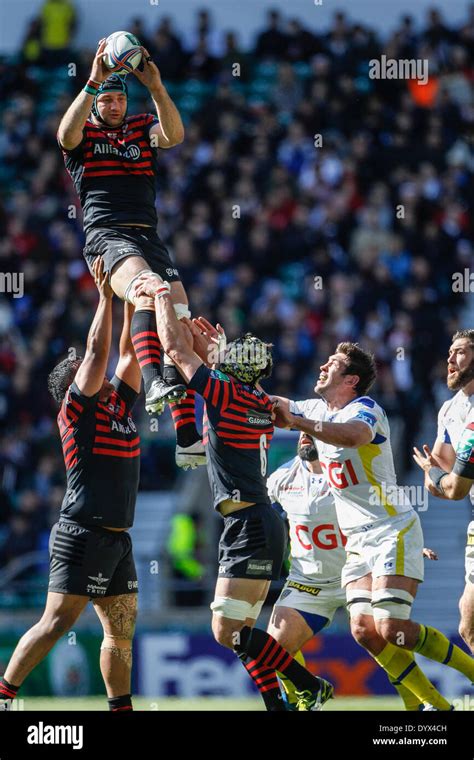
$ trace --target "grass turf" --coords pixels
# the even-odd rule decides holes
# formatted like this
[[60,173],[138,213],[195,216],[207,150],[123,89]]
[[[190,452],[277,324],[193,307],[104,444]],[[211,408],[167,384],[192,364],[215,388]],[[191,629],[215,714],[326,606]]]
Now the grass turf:
[[[185,699],[172,697],[133,697],[135,711],[261,711],[265,709],[260,698],[210,698],[202,697]],[[31,697],[27,696],[18,701],[18,708],[27,711],[107,711],[108,707],[105,696],[78,697],[73,698],[59,697]],[[328,702],[322,710],[337,711],[352,711],[403,710],[402,701],[397,697],[338,697]]]

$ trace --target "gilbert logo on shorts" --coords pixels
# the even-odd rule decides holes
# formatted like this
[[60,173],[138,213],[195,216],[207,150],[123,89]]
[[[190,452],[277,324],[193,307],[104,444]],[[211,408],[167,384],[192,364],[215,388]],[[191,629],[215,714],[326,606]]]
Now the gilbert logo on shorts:
[[56,726],[50,725],[45,725],[42,721],[37,724],[28,726],[27,742],[32,745],[47,744],[51,744],[72,745],[73,750],[79,750],[83,748],[83,726],[60,725]]
[[89,579],[95,582],[95,584],[88,584],[86,589],[88,593],[96,593],[100,595],[104,595],[107,588],[103,588],[102,585],[108,582],[111,579],[103,577],[100,571],[97,576],[88,576]]
[[271,574],[273,565],[273,560],[254,560],[250,559],[247,563],[247,573],[258,574]]

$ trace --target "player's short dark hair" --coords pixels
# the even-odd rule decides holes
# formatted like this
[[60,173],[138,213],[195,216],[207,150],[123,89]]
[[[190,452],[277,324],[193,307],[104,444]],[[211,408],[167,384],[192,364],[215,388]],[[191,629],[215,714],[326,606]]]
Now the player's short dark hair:
[[452,342],[458,339],[465,338],[469,340],[470,345],[474,348],[474,329],[463,329],[455,332],[452,338]]
[[67,358],[56,365],[48,377],[48,390],[58,404],[61,405],[67,390],[73,381],[79,367],[82,362],[82,357],[78,357],[74,359]]
[[372,386],[376,378],[376,368],[375,359],[373,354],[362,349],[357,343],[349,342],[340,342],[336,348],[336,352],[344,354],[348,359],[344,375],[355,375],[359,376],[359,380],[354,389],[359,396],[364,395]]

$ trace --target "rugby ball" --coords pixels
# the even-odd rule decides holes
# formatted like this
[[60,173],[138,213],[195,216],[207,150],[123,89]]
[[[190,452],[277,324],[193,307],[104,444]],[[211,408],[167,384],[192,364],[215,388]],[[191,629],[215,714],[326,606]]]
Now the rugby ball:
[[104,64],[112,71],[130,73],[140,65],[142,58],[142,53],[139,40],[131,33],[124,31],[119,31],[113,33],[107,37],[104,53]]

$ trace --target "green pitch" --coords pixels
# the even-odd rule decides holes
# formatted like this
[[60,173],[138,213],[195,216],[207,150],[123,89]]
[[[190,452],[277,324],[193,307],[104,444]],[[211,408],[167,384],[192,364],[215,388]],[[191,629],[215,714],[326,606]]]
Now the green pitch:
[[[135,711],[192,711],[196,710],[215,711],[263,711],[263,704],[260,698],[191,698],[187,699],[159,697],[155,698],[135,697],[133,701]],[[26,697],[18,703],[18,707],[27,711],[67,711],[71,710],[98,711],[107,711],[106,697],[94,696],[81,698],[37,697]],[[402,710],[402,701],[397,697],[338,697],[330,701],[323,709],[333,711],[347,711]]]

